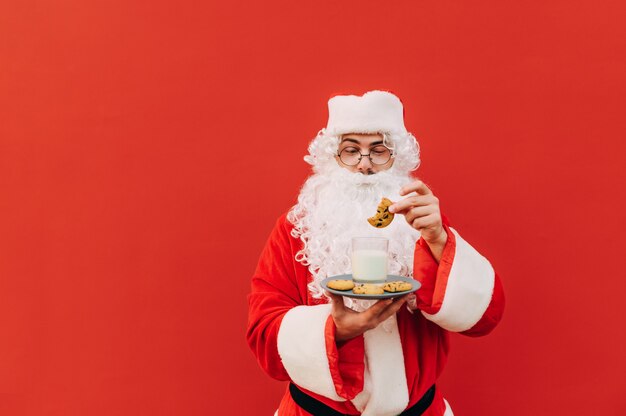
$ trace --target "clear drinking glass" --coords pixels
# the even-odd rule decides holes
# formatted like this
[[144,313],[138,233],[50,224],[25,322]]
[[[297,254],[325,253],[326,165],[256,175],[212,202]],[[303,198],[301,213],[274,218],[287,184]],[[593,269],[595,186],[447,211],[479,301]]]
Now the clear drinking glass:
[[389,240],[385,238],[367,237],[358,237],[352,239],[352,255],[351,259],[353,280],[357,282],[378,283],[384,282],[387,276],[388,270],[388,246]]

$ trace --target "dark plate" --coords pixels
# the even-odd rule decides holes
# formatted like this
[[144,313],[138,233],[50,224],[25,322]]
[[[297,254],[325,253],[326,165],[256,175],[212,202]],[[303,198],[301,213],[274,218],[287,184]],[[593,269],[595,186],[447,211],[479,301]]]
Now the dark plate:
[[412,288],[410,290],[399,292],[386,292],[383,294],[376,295],[360,294],[355,294],[350,290],[342,291],[330,288],[327,285],[328,281],[333,280],[354,280],[351,274],[332,276],[325,279],[321,282],[321,286],[326,290],[331,293],[352,298],[363,299],[384,299],[397,297],[416,291],[421,287],[421,283],[411,278],[389,274],[385,282],[402,281],[407,282],[412,284]]

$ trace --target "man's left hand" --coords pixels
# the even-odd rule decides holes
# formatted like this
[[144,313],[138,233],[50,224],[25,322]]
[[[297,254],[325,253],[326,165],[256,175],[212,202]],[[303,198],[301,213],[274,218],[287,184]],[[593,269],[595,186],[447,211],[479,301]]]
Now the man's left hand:
[[389,211],[395,214],[399,214],[404,215],[407,222],[414,228],[419,231],[422,237],[429,246],[437,261],[439,261],[445,245],[447,241],[447,234],[443,227],[439,204],[439,200],[425,184],[421,180],[417,180],[401,188],[400,195],[407,197],[393,204],[389,207]]

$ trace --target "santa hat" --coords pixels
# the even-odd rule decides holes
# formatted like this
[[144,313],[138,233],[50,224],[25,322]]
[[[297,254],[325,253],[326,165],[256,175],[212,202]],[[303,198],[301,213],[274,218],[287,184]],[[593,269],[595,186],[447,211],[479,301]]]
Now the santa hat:
[[346,95],[335,96],[328,101],[329,117],[325,133],[332,135],[340,135],[350,133],[397,133],[402,134],[408,132],[404,126],[403,107],[398,97],[387,91],[369,91],[362,96]]

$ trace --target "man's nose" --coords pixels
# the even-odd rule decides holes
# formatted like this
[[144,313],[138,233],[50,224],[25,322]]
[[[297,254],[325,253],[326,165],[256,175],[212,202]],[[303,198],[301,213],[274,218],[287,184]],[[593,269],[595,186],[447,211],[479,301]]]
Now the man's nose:
[[368,172],[372,169],[372,165],[370,160],[368,156],[363,155],[357,166],[357,170],[360,172]]

